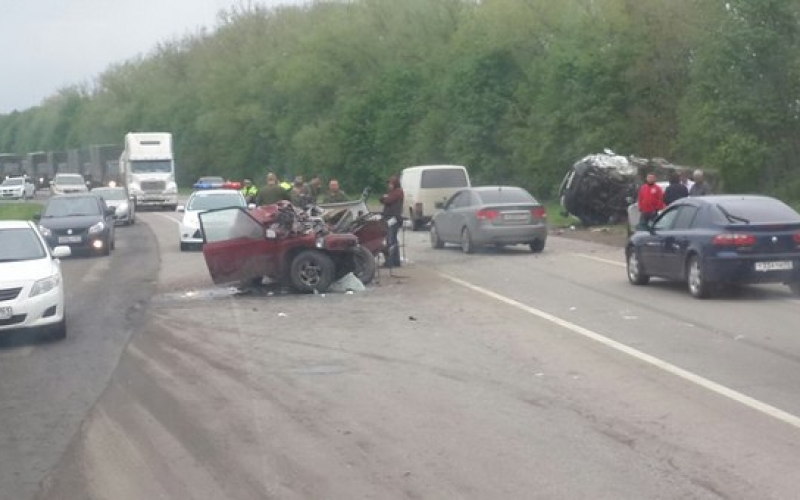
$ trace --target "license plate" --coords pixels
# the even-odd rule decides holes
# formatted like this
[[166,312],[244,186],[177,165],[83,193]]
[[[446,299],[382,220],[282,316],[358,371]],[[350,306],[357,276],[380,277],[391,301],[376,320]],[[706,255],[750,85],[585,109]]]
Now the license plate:
[[81,236],[62,236],[58,238],[59,243],[80,243],[82,240]]
[[774,271],[793,270],[793,261],[773,261],[771,262],[758,262],[754,265],[755,271],[762,272]]
[[505,214],[503,217],[504,220],[509,221],[518,222],[523,221],[527,221],[528,219],[528,215],[526,214]]
[[0,320],[6,320],[12,318],[13,314],[13,311],[11,307],[3,306],[5,307],[0,307]]

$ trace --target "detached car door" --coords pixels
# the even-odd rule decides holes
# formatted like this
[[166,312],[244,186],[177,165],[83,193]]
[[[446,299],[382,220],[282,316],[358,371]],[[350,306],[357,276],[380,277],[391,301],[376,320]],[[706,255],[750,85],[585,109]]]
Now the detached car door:
[[272,275],[272,271],[277,269],[278,255],[277,240],[267,240],[263,226],[244,209],[239,207],[234,207],[203,212],[199,214],[200,225],[204,240],[203,253],[209,272],[215,284],[248,283],[260,277]]

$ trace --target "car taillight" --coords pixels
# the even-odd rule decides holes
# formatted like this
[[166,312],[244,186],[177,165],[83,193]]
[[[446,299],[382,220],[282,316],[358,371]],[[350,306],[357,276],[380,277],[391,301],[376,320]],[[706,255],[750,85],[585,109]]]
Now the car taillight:
[[800,245],[800,232],[793,234],[793,240],[796,244]]
[[546,211],[544,207],[537,207],[532,209],[531,210],[531,215],[535,218],[546,218]]
[[476,218],[479,220],[493,220],[499,216],[499,212],[495,210],[490,210],[485,209],[479,210],[476,214]]
[[753,246],[755,243],[755,238],[753,235],[742,233],[724,233],[717,235],[712,239],[712,244],[720,246],[733,246],[740,247]]

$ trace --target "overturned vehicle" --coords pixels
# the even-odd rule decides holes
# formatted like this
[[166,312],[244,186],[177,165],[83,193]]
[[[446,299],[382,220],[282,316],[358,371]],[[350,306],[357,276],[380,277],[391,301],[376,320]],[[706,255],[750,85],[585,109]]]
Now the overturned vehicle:
[[203,254],[214,284],[235,284],[241,286],[250,286],[262,283],[263,279],[281,283],[301,293],[326,292],[336,280],[352,272],[364,285],[373,280],[376,270],[376,254],[382,250],[386,234],[385,224],[380,215],[368,212],[362,202],[345,203],[332,208],[313,207],[305,211],[297,209],[289,202],[284,201],[248,210],[240,207],[220,209],[201,213],[199,217],[204,240]]
[[580,220],[581,224],[588,226],[614,223],[625,218],[630,199],[635,196],[638,184],[637,177],[638,167],[629,158],[608,152],[587,156],[574,164],[564,177],[559,193],[562,210],[565,215],[571,214]]

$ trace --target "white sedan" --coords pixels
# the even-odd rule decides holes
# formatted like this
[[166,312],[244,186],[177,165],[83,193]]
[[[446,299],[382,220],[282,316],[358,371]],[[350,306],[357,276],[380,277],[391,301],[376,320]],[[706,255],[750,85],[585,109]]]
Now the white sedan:
[[33,199],[35,191],[35,186],[31,180],[25,177],[8,177],[0,185],[0,199]]
[[179,226],[180,246],[181,252],[203,244],[203,237],[200,226],[198,214],[209,210],[234,207],[247,207],[247,203],[244,197],[239,191],[227,189],[205,189],[191,194],[185,206],[180,204],[176,210],[184,214]]
[[15,330],[36,329],[49,329],[55,338],[64,338],[67,332],[63,281],[59,259],[71,255],[70,247],[58,246],[51,250],[35,225],[28,221],[0,221],[0,334]]

